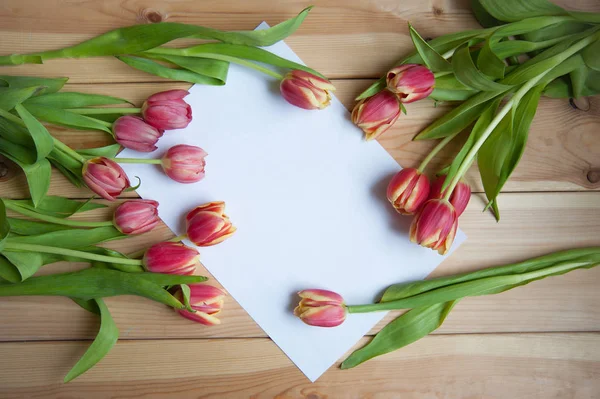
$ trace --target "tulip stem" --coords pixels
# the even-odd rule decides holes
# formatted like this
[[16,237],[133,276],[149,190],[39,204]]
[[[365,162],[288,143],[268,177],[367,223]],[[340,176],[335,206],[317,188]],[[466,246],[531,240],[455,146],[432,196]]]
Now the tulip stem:
[[141,112],[141,108],[135,108],[127,107],[125,108],[80,108],[64,109],[67,111],[74,113],[83,115],[104,114],[138,114]]
[[39,220],[47,222],[66,226],[79,227],[87,227],[91,228],[98,227],[104,227],[113,226],[112,221],[104,221],[100,222],[84,221],[72,220],[64,218],[57,217],[49,215],[45,215],[22,207],[14,203],[10,200],[5,199],[4,202],[7,208],[12,210],[25,216],[31,217]]
[[440,151],[453,139],[457,136],[459,132],[456,132],[446,137],[437,144],[425,158],[421,163],[418,170],[421,174],[428,164],[437,154]]
[[118,163],[140,164],[161,164],[163,160],[159,159],[153,159],[133,158],[109,158],[112,160]]
[[123,264],[126,265],[136,265],[141,266],[143,261],[136,259],[129,259],[118,257],[94,254],[88,252],[69,249],[49,246],[15,242],[11,242],[11,240],[6,240],[4,248],[6,250],[25,251],[43,253],[62,255],[96,261],[102,262]]

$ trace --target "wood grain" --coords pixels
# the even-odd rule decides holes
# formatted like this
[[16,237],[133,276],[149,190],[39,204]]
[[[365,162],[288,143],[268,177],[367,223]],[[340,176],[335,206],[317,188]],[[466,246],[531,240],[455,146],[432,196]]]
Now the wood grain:
[[[600,97],[588,98],[589,110],[583,111],[571,107],[567,101],[543,98],[530,132],[527,148],[519,165],[503,191],[574,191],[586,189],[600,190],[600,142],[594,138],[600,125]],[[414,136],[437,117],[450,109],[449,105],[434,108],[429,100],[408,105],[408,115],[402,117],[393,128],[380,138],[380,142],[403,167],[415,167],[436,143],[433,141],[411,141]],[[136,83],[132,84],[95,84],[67,85],[64,90],[111,95],[125,98],[139,105],[152,93],[174,87],[186,88],[190,85],[182,83]],[[50,130],[57,137],[75,148],[88,148],[112,143],[110,136],[104,132],[76,131],[54,127]],[[17,166],[5,160],[1,161],[10,167],[0,175],[0,191],[4,197],[15,198],[29,197],[25,177]],[[353,98],[373,81],[372,80],[335,80],[338,97],[350,110],[354,103]],[[91,193],[86,189],[77,189],[58,172],[54,170],[50,194],[74,197],[88,197]],[[429,170],[434,171],[445,165],[458,150],[463,138],[459,136],[457,143],[441,153]],[[477,169],[473,167],[466,179],[476,192],[481,192],[482,188]]]
[[430,336],[397,352],[383,356],[351,370],[339,370],[335,364],[316,383],[311,384],[272,342],[266,339],[129,341],[118,343],[111,353],[92,370],[66,386],[58,383],[85,349],[85,342],[1,343],[0,354],[1,359],[12,359],[11,366],[0,372],[0,395],[4,398],[78,397],[93,398],[135,397],[140,398],[186,397],[203,398],[311,398],[400,398],[404,399],[427,398],[567,398],[594,399],[600,390],[600,334],[581,333],[577,334],[539,334]]
[[[469,238],[455,253],[441,264],[433,275],[440,276],[513,262],[553,251],[575,247],[600,245],[600,223],[592,216],[600,213],[600,193],[516,193],[501,195],[502,222],[496,224],[490,215],[481,214],[482,202],[479,197],[475,197],[461,218],[461,227]],[[550,331],[600,331],[600,312],[596,305],[600,300],[600,267],[547,279],[498,295],[467,299],[459,303],[439,333],[451,333]],[[121,327],[122,339],[236,337],[265,337],[264,332],[231,297],[227,299],[220,326],[207,328],[183,319],[167,308],[142,298],[120,297],[106,300],[114,318]],[[85,339],[94,337],[97,320],[65,298],[45,298],[43,307],[39,306],[40,298],[0,298],[0,319],[4,320],[0,334],[0,341]],[[124,252],[132,252],[174,236],[164,225],[150,233],[106,245]],[[42,274],[72,270],[82,266],[59,264],[42,268]],[[111,208],[90,212],[92,220],[108,220]],[[390,222],[403,229],[409,220],[390,212]],[[375,333],[398,313],[389,316],[370,332]],[[202,267],[197,273],[210,276],[207,270]],[[230,215],[234,223],[236,215]]]

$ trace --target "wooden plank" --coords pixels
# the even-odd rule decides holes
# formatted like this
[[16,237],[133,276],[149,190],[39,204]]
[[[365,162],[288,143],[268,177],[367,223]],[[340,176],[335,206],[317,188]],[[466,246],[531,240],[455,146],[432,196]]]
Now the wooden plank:
[[[413,49],[407,27],[408,20],[426,37],[433,37],[452,32],[480,27],[472,15],[468,1],[447,2],[439,0],[428,2],[410,0],[397,4],[386,0],[364,1],[329,0],[314,2],[288,0],[279,2],[275,5],[266,0],[247,2],[228,1],[224,2],[155,2],[113,0],[106,2],[63,2],[59,0],[48,0],[41,3],[35,0],[5,0],[0,11],[0,48],[3,54],[49,50],[72,45],[112,29],[133,24],[163,21],[193,23],[229,30],[252,29],[264,19],[272,25],[292,16],[311,3],[317,4],[301,28],[286,41],[306,63],[333,78],[378,77],[400,58]],[[50,60],[43,68],[37,65],[0,68],[0,74],[11,74],[62,76],[67,71],[73,82],[109,82],[158,81],[162,79],[129,68],[115,59]],[[572,9],[599,12],[600,6],[596,0],[560,1],[554,2]]]
[[[521,193],[516,194],[503,194],[500,198],[502,221],[496,224],[491,216],[480,212],[483,202],[475,196],[461,219],[461,226],[469,239],[433,273],[435,277],[513,262],[558,250],[586,246],[600,245],[600,221],[592,215],[600,213],[600,193]],[[457,306],[439,332],[446,333],[534,332],[541,331],[600,331],[600,311],[596,305],[600,300],[600,267],[592,270],[576,271],[563,276],[550,278],[498,295],[466,299]],[[106,300],[125,339],[227,337],[265,337],[264,333],[237,303],[229,296],[221,316],[223,324],[208,328],[181,318],[169,309],[142,298],[119,297]],[[0,318],[3,322],[0,332],[0,341],[85,339],[93,337],[98,322],[93,316],[75,306],[70,300],[62,298],[44,298],[44,305],[40,307],[40,298],[0,298]],[[173,236],[164,225],[150,233],[112,243],[108,246],[124,252],[133,252]],[[44,273],[72,270],[83,266],[59,264],[42,268]],[[390,219],[398,222],[398,229],[406,229],[410,220],[390,212]],[[111,209],[91,212],[93,220],[108,220]],[[373,329],[373,334],[398,313],[393,313]],[[211,275],[204,269],[199,269],[198,274]],[[231,215],[234,224],[236,215]]]
[[[527,147],[520,164],[505,187],[504,191],[570,191],[586,189],[600,190],[600,141],[594,139],[596,132],[600,127],[600,96],[588,99],[590,107],[588,111],[575,110],[565,100],[543,99],[531,129]],[[436,143],[432,141],[412,142],[412,137],[436,118],[448,110],[449,106],[433,107],[429,100],[408,105],[408,115],[402,116],[395,126],[381,137],[380,142],[403,167],[415,167]],[[138,83],[134,84],[95,84],[67,85],[64,90],[106,94],[125,98],[139,105],[152,93],[173,88],[186,88],[190,85],[179,83]],[[51,130],[57,137],[75,148],[88,148],[112,143],[110,136],[103,132],[75,131],[52,127]],[[4,197],[23,198],[28,196],[25,177],[16,165],[3,161],[9,168],[0,171],[0,191]],[[354,103],[353,98],[370,84],[373,80],[335,80],[338,97],[350,110]],[[50,194],[74,197],[87,197],[91,193],[86,189],[77,189],[55,170],[53,175]],[[459,138],[457,143],[441,153],[429,170],[435,170],[448,162],[453,154],[457,152],[463,138]],[[476,192],[482,192],[482,187],[477,170],[474,166],[467,176],[467,180]],[[133,192],[126,196],[136,196]]]
[[460,398],[548,398],[552,397],[590,399],[596,397],[600,389],[600,333],[573,334],[461,335],[427,337],[401,350],[370,361],[352,370],[340,370],[337,362],[313,385],[272,342],[268,339],[127,341],[119,343],[96,367],[69,384],[61,384],[62,378],[86,348],[86,342],[0,343],[0,357],[11,364],[0,373],[0,394],[3,398],[74,397],[94,398],[135,396],[159,398],[172,396],[218,398],[372,398],[430,398],[437,397]]

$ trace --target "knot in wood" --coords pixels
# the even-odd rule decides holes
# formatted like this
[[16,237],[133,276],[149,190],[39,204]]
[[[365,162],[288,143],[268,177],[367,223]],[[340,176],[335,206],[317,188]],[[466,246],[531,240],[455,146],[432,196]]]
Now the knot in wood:
[[441,16],[444,12],[444,10],[442,8],[438,7],[433,7],[432,9],[433,15],[437,17]]
[[167,19],[168,18],[156,10],[150,9],[143,9],[140,13],[140,19],[144,22],[156,23],[161,22]]
[[600,181],[600,170],[591,170],[587,172],[586,177],[589,182],[593,184],[599,183]]

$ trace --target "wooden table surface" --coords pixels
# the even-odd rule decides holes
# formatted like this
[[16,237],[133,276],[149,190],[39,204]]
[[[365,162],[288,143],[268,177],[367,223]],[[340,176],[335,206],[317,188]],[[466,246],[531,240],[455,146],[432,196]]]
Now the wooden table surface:
[[[228,298],[220,326],[207,328],[182,319],[164,306],[136,297],[111,298],[106,301],[121,332],[120,342],[97,367],[66,386],[60,381],[93,339],[99,321],[64,298],[0,298],[0,398],[66,397],[71,398],[122,397],[299,398],[600,398],[600,267],[540,281],[502,294],[464,300],[455,308],[442,328],[419,342],[345,372],[335,365],[312,385],[234,300]],[[563,100],[541,99],[524,157],[499,199],[503,219],[498,225],[489,214],[481,212],[484,202],[481,194],[475,194],[460,224],[470,239],[435,271],[435,276],[511,262],[557,250],[600,244],[600,97],[579,100],[579,110]],[[333,79],[340,99],[350,108],[356,95],[411,48],[406,21],[410,21],[425,38],[479,26],[469,11],[469,0],[320,0],[299,30],[286,41],[306,63]],[[117,27],[139,23],[174,21],[206,25],[223,29],[251,29],[264,19],[272,25],[296,14],[309,3],[303,0],[272,1],[70,0],[1,0],[0,5],[0,53],[27,52],[65,47]],[[139,104],[152,92],[188,87],[133,70],[112,58],[57,60],[45,64],[0,68],[0,74],[71,77],[65,89],[122,96]],[[433,108],[429,101],[408,105],[409,113],[379,140],[403,167],[416,165],[433,143],[411,143],[410,138],[448,107]],[[0,159],[0,196],[23,199],[28,195],[25,178],[12,164]],[[51,133],[78,149],[110,143],[104,133],[70,131],[53,128]],[[164,225],[149,234],[112,245],[119,250],[133,251],[173,236]],[[74,188],[59,174],[54,172],[50,193],[75,198],[89,198],[90,191]],[[598,0],[559,1],[560,6],[599,13]],[[44,273],[73,269],[82,265],[58,264],[44,268]],[[482,191],[476,170],[467,176],[476,193]],[[86,217],[99,218],[111,211],[102,210]],[[197,110],[194,118],[202,118],[202,110]]]

